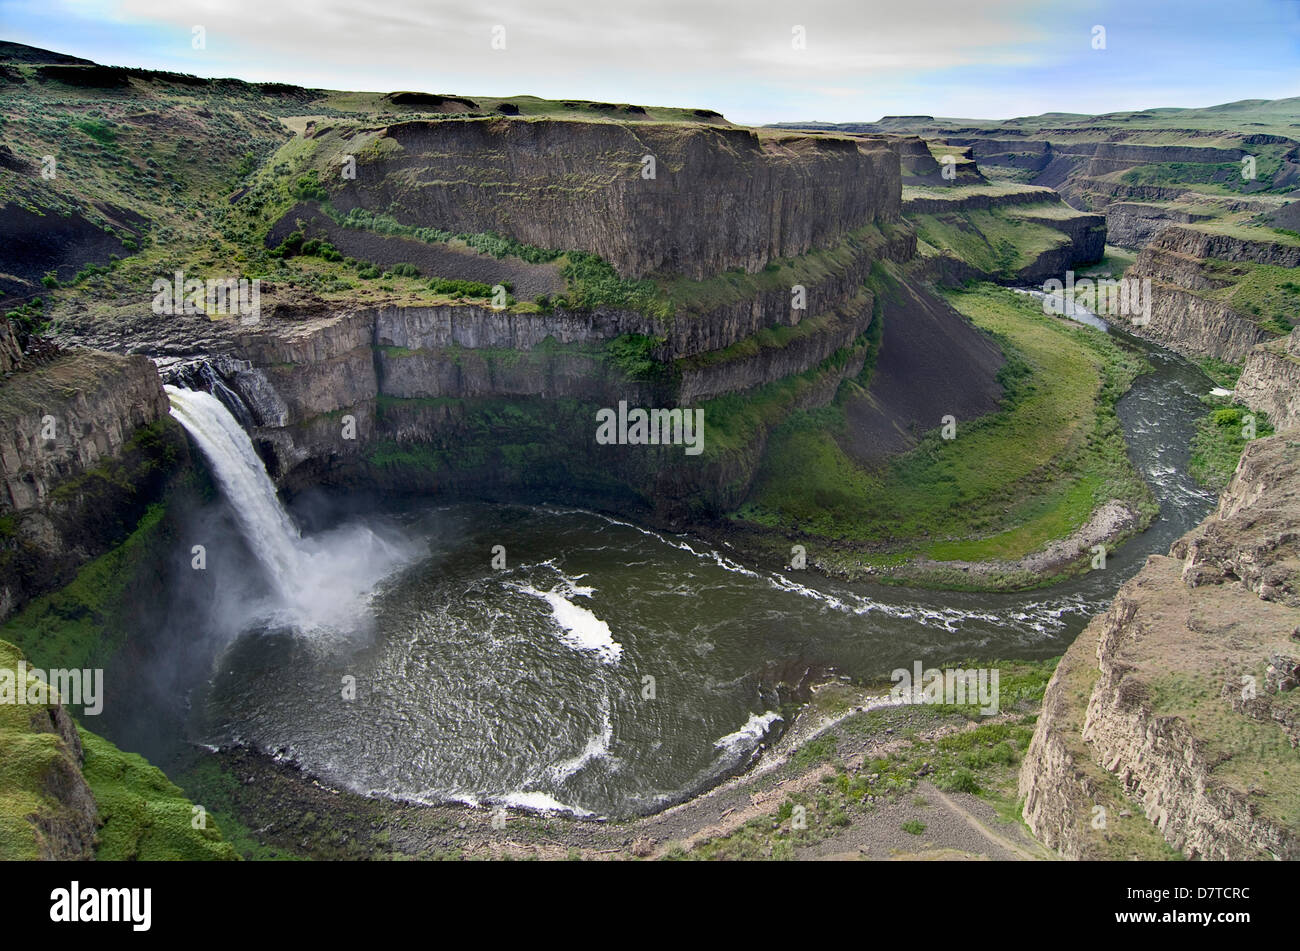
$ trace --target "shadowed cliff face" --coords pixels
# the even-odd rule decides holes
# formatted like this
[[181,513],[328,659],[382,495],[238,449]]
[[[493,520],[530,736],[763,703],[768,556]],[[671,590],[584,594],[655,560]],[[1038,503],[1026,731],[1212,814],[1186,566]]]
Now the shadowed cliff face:
[[[768,426],[759,427],[746,444],[713,451],[709,398],[723,393],[757,394],[767,385],[795,379],[786,412],[829,402],[841,381],[858,375],[869,352],[875,297],[863,289],[827,314],[805,317],[788,337],[738,347],[704,362],[666,357],[660,375],[642,380],[627,374],[608,349],[613,340],[658,329],[642,315],[624,312],[556,313],[522,318],[476,307],[384,308],[305,321],[242,337],[218,366],[251,409],[256,425],[254,435],[279,482],[297,489],[317,482],[376,482],[388,488],[476,496],[566,501],[625,510],[629,504],[664,525],[715,514],[740,503],[763,447]],[[634,407],[704,406],[706,414],[705,454],[687,458],[680,446],[597,446],[595,411],[622,402]],[[355,438],[343,438],[341,420],[346,415],[356,420]],[[743,332],[733,340],[745,345],[752,339]]]
[[[604,256],[626,278],[664,271],[700,279],[737,267],[754,272],[772,260],[835,244],[847,233],[874,222],[897,220],[900,194],[898,156],[883,140],[783,135],[701,126],[492,119],[403,123],[386,129],[375,158],[359,157],[356,181],[345,182],[332,199],[341,210],[359,207],[378,212],[399,206],[403,223],[462,232],[497,232],[540,247],[584,250]],[[653,178],[648,177],[647,157],[653,157]]]
[[187,457],[184,436],[169,423],[168,406],[155,367],[145,358],[78,350],[61,354],[43,366],[21,370],[0,381],[0,573],[0,619],[35,595],[67,583],[83,563],[122,540],[151,503],[160,497],[165,482]]

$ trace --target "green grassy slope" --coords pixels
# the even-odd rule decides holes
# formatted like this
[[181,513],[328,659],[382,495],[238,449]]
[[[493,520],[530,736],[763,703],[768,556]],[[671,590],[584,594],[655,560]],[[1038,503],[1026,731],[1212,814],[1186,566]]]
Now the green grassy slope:
[[842,446],[845,422],[839,406],[796,415],[773,433],[749,499],[735,517],[739,524],[823,538],[854,552],[843,557],[866,564],[890,565],[920,553],[938,559],[1018,558],[1081,527],[1096,507],[1111,499],[1123,499],[1144,510],[1152,510],[1149,492],[1129,462],[1113,405],[1142,367],[1141,359],[1100,334],[1045,315],[1035,300],[989,286],[949,292],[952,305],[998,339],[1009,359],[1000,376],[1007,394],[1002,411],[962,427],[951,442],[934,431],[916,448],[877,472],[857,465]]

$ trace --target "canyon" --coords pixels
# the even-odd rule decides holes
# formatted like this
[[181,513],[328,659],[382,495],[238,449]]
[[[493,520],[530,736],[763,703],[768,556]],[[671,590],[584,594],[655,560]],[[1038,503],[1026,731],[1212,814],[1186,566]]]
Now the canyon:
[[[1232,367],[1232,401],[1265,416],[1278,434],[1249,442],[1215,512],[1162,555],[1152,555],[1068,649],[1050,679],[1017,776],[1025,823],[1041,843],[1070,859],[1150,857],[1156,844],[1195,859],[1294,858],[1300,572],[1297,428],[1300,424],[1300,329],[1288,325],[1300,244],[1289,229],[1300,160],[1278,114],[1295,117],[1285,102],[1257,108],[1269,131],[1252,133],[1214,116],[1162,116],[1153,128],[1115,117],[1027,128],[910,118],[838,127],[740,128],[713,112],[535,100],[374,98],[353,109],[339,92],[176,81],[143,71],[71,82],[22,60],[2,76],[38,143],[44,112],[93,98],[122,143],[144,141],[165,112],[223,142],[238,127],[255,150],[246,165],[231,146],[207,149],[213,177],[191,176],[203,223],[183,224],[184,206],[122,192],[49,194],[29,161],[0,162],[0,218],[33,230],[32,215],[64,221],[47,244],[28,242],[0,285],[12,314],[0,326],[0,619],[26,638],[22,651],[122,649],[133,602],[159,592],[145,555],[177,543],[178,510],[212,493],[210,477],[172,415],[163,383],[212,391],[238,421],[286,498],[332,488],[459,502],[560,503],[631,519],[648,529],[722,539],[767,568],[785,569],[792,543],[812,548],[814,568],[859,554],[852,540],[743,517],[799,435],[833,438],[852,465],[874,474],[932,446],[946,416],[963,434],[1010,401],[1024,351],[972,322],[953,288],[1036,285],[1067,272],[1110,267],[1153,287],[1151,322],[1113,324],[1197,361]],[[4,832],[23,856],[88,857],[97,851],[96,767],[130,755],[78,728],[55,702],[38,719],[1,725],[44,757],[29,821]],[[1068,548],[1061,570],[1150,523],[1133,500],[1088,496],[1062,536],[999,561],[916,557],[906,538],[883,550],[879,578],[914,563],[979,576]],[[150,312],[151,280],[183,268],[187,274],[259,277],[262,314],[254,321]],[[621,406],[677,407],[703,414],[703,451],[594,438],[601,415]],[[234,857],[218,836],[171,831],[166,844],[141,833],[114,853]],[[75,611],[59,598],[112,561],[111,597],[92,592]],[[59,640],[70,615],[116,631],[101,644]],[[1266,177],[1236,195],[1223,185],[1244,157],[1259,157]],[[190,804],[157,770],[146,779],[178,822]],[[1056,456],[1038,460],[1026,482],[1051,481]],[[1124,375],[1098,356],[1097,391]],[[504,306],[487,302],[493,284],[509,293]],[[135,161],[105,146],[108,166]],[[1022,528],[1008,520],[984,535]]]

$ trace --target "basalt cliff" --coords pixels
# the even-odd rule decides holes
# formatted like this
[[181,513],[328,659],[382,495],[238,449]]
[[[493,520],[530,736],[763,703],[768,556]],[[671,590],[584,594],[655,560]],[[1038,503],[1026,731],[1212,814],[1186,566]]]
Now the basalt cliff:
[[[290,491],[324,483],[481,498],[559,500],[636,513],[654,524],[677,528],[713,520],[743,502],[770,430],[793,412],[827,404],[847,381],[868,386],[876,364],[962,367],[961,372],[889,379],[890,391],[863,402],[860,425],[903,435],[931,428],[949,408],[967,420],[997,408],[999,349],[928,289],[926,281],[980,276],[1014,281],[1098,258],[1103,240],[1101,219],[1071,212],[1050,189],[941,201],[904,193],[902,182],[935,181],[936,161],[910,136],[785,133],[692,122],[469,115],[373,123],[312,121],[296,128],[280,151],[297,157],[230,195],[223,214],[266,221],[263,247],[284,255],[326,244],[336,254],[446,280],[447,293],[331,293],[340,281],[309,287],[262,278],[261,312],[255,322],[176,312],[158,318],[147,295],[110,313],[72,312],[60,320],[59,342],[70,350],[49,366],[13,373],[6,386],[17,393],[74,366],[97,414],[95,428],[122,438],[77,457],[36,436],[42,416],[53,415],[70,439],[85,428],[76,404],[15,399],[17,446],[4,457],[15,529],[10,549],[29,562],[5,605],[14,609],[46,578],[60,577],[103,547],[76,540],[63,503],[102,461],[147,429],[150,473],[175,462],[160,384],[144,358],[150,356],[168,381],[214,389],[247,425],[275,480]],[[597,410],[620,406],[703,407],[710,422],[702,455],[687,456],[680,445],[598,445],[593,438]],[[968,265],[938,239],[918,249],[917,218],[945,227],[990,211],[1012,215],[1034,240],[1003,261]],[[505,304],[476,298],[475,286],[507,287]],[[160,496],[162,477],[135,493],[142,506]],[[915,436],[889,437],[895,453],[914,445]],[[970,158],[962,187],[980,186]],[[91,356],[80,346],[127,356]]]
[[1152,305],[1139,314],[1112,314],[1134,331],[1193,358],[1240,368],[1255,347],[1290,332],[1300,314],[1300,287],[1288,272],[1300,261],[1300,202],[1300,140],[1295,136],[1297,99],[1269,101],[1248,100],[1201,109],[1156,109],[1079,118],[1050,114],[1004,121],[938,120],[923,116],[886,118],[878,122],[812,127],[861,134],[912,134],[924,139],[932,153],[971,156],[991,184],[1052,187],[1076,210],[1104,216],[1114,278],[1129,264],[1127,275],[1150,284]]
[[1152,555],[1139,573],[1121,588],[1109,611],[1093,620],[1062,659],[1044,697],[1044,707],[1019,777],[1026,823],[1043,842],[1074,859],[1154,857],[1151,840],[1162,840],[1191,859],[1300,858],[1300,811],[1295,800],[1300,766],[1300,529],[1300,435],[1293,431],[1251,443],[1215,513],[1172,546],[1168,555]]

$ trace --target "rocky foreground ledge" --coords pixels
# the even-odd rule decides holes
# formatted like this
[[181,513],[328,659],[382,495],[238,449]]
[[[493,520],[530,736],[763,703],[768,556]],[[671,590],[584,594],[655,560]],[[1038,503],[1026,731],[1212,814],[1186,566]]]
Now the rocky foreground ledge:
[[1048,686],[1036,732],[1021,766],[1020,785],[1026,821],[1039,840],[1075,860],[1142,858],[1153,825],[1168,844],[1192,859],[1300,859],[1300,652],[1300,431],[1294,430],[1249,445],[1216,513],[1173,545],[1168,556],[1151,556],[1142,570],[1121,588],[1108,612],[1094,619],[1067,652]]

